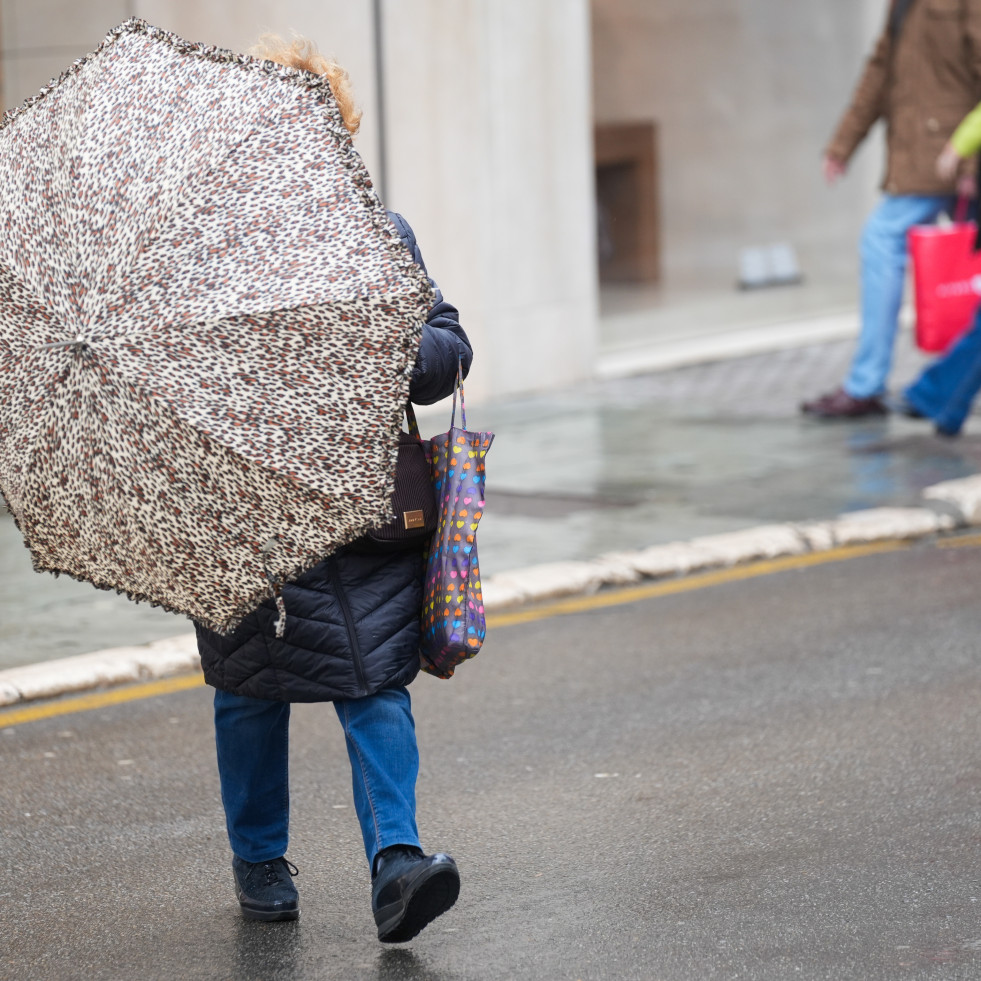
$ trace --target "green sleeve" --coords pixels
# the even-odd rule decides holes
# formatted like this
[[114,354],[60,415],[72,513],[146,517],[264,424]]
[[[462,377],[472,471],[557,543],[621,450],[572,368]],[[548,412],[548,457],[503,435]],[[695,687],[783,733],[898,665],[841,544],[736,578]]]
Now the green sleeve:
[[981,150],[981,105],[977,105],[962,121],[958,126],[951,138],[951,144],[960,157],[965,158],[973,156]]

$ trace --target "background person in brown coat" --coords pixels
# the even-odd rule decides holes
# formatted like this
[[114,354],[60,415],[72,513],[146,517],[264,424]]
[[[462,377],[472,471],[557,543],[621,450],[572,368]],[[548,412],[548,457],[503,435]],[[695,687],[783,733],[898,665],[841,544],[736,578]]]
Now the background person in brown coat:
[[825,418],[857,417],[887,412],[883,397],[890,368],[907,263],[906,233],[912,225],[933,222],[940,213],[951,209],[955,190],[974,195],[973,180],[965,170],[949,181],[937,175],[936,160],[960,120],[981,100],[981,0],[892,0],[885,27],[858,83],[850,105],[824,155],[823,170],[830,184],[844,174],[849,160],[878,118],[884,118],[887,128],[887,162],[880,203],[866,221],[861,238],[861,333],[849,374],[840,389],[801,405],[802,412]]

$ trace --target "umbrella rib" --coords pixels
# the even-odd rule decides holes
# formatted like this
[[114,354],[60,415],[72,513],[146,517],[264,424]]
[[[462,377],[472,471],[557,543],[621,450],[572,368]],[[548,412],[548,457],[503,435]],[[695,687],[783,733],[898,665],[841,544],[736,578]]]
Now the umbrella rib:
[[[129,254],[129,262],[124,272],[119,276],[118,281],[125,282],[128,275],[137,263],[147,244],[152,238],[167,222],[173,214],[178,212],[181,204],[194,183],[205,179],[216,171],[217,167],[261,131],[259,127],[254,127],[248,134],[235,143],[227,147],[225,152],[216,160],[211,161],[207,167],[198,171],[185,173],[170,203],[169,209],[160,211],[156,214],[155,219],[140,231]],[[122,289],[117,289],[110,300],[106,294],[101,297],[103,309],[109,308],[119,299]]]
[[[179,56],[263,75],[314,95],[317,109],[325,123],[326,134],[334,139],[337,144],[348,149],[355,160],[359,160],[325,77],[218,47],[189,42],[175,34],[152,26],[135,16],[108,33],[102,43],[94,52],[79,59],[20,106],[7,111],[0,122],[0,132],[67,82],[129,35],[142,36],[167,46]],[[130,249],[124,269],[129,273],[151,239],[178,208],[196,182],[203,180],[232,155],[275,123],[277,116],[272,115],[252,121],[252,130],[225,148],[215,160],[201,162],[206,166],[197,172],[184,174],[169,203],[152,224],[142,230]],[[55,179],[66,200],[72,200],[71,190],[73,181],[70,167],[55,167]],[[74,291],[68,291],[67,300],[81,322],[92,321],[93,310],[86,310]],[[101,311],[107,308],[107,295],[117,299],[124,290],[125,274],[116,273],[116,286],[111,293],[98,291]],[[371,187],[367,172],[355,162],[351,167],[355,183],[365,192]],[[75,255],[74,267],[80,271],[82,251],[79,241],[73,239],[68,246]],[[76,118],[70,134],[72,147],[80,134],[87,129]]]

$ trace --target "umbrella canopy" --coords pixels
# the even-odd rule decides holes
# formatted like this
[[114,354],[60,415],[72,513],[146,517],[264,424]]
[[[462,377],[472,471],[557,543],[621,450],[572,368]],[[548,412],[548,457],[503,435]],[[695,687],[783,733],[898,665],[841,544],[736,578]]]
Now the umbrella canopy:
[[0,123],[0,211],[6,223],[0,242],[0,487],[40,571],[64,573],[185,614],[214,629],[227,630],[269,593],[269,583],[294,577],[389,514],[398,432],[432,288],[391,225],[346,130],[325,78],[184,40],[135,18],[112,31],[97,51],[79,62]]

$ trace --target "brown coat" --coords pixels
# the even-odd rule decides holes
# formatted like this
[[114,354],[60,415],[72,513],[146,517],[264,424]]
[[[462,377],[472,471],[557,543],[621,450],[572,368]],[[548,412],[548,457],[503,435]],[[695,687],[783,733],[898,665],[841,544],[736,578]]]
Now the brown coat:
[[889,194],[945,194],[953,192],[953,185],[938,178],[935,168],[936,158],[961,119],[981,101],[981,0],[913,0],[898,38],[893,40],[887,26],[879,40],[853,95],[852,101],[825,153],[843,163],[847,161],[880,116],[887,124],[887,165],[882,187]]

